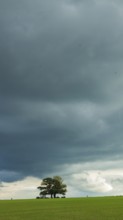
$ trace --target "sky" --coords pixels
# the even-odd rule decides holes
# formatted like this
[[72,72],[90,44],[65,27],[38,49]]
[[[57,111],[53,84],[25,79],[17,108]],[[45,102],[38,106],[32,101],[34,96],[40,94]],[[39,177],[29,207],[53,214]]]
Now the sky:
[[37,0],[1,0],[0,3],[0,199],[21,198],[35,198],[40,193],[37,189],[43,178],[57,175],[61,176],[68,187],[67,197],[118,195],[123,195],[123,101],[122,97],[123,93],[123,2],[119,0]]

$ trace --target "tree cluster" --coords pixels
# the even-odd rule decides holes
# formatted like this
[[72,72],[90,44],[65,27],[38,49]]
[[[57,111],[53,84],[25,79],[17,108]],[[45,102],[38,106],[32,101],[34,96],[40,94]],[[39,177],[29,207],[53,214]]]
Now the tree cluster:
[[65,195],[66,191],[67,193],[67,187],[65,183],[64,185],[62,178],[59,176],[54,176],[53,178],[49,177],[43,179],[40,186],[38,188],[40,191],[40,196],[42,197],[46,197],[46,195],[50,195],[51,198],[56,198],[57,193],[58,194]]

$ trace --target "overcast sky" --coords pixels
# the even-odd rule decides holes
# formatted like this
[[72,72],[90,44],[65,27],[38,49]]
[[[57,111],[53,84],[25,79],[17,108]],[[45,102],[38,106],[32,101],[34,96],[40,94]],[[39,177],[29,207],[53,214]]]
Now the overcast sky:
[[37,196],[39,192],[36,189],[40,184],[42,178],[55,175],[61,175],[68,187],[68,196],[103,195],[115,195],[123,193],[123,79],[123,3],[119,0],[29,0],[1,0],[0,3],[0,199],[13,198],[32,198]]

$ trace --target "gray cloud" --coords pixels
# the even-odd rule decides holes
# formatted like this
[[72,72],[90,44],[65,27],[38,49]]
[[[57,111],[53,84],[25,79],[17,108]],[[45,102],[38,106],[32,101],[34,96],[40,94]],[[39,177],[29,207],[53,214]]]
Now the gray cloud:
[[1,181],[6,181],[11,182],[29,175],[41,177],[49,173],[55,172],[57,166],[69,163],[100,161],[119,160],[123,155],[122,144],[123,140],[122,133],[123,106],[122,101],[122,88],[123,80],[122,69],[123,47],[122,42],[123,36],[122,19],[122,3],[113,1],[54,1],[28,1],[10,1],[5,0],[0,2],[0,61],[1,59],[0,69],[0,170],[6,174],[1,176]]
[[[102,75],[106,86],[112,76],[111,71],[118,71],[116,70],[109,70],[109,76],[107,76],[107,69],[104,73],[104,67],[109,59],[109,63],[116,59],[116,53],[122,52],[121,45],[114,44],[117,40],[122,42],[122,35],[121,30],[120,19],[117,15],[116,10],[113,5],[109,11],[104,4],[103,8],[97,5],[93,5],[92,9],[83,4],[79,9],[75,4],[73,7],[76,11],[72,13],[70,4],[56,5],[53,11],[53,5],[50,10],[48,4],[39,5],[38,1],[34,7],[33,4],[26,4],[23,16],[21,16],[22,10],[24,6],[19,5],[15,11],[11,10],[6,16],[8,17],[8,23],[6,22],[9,26],[3,33],[3,41],[7,41],[7,45],[3,43],[5,58],[2,52],[2,58],[4,59],[2,71],[3,73],[3,79],[8,84],[9,90],[4,86],[1,86],[5,92],[17,96],[31,98],[35,98],[52,101],[55,100],[63,100],[66,98],[67,100],[88,99],[101,100],[105,94],[103,87],[104,86],[98,83],[102,80]],[[40,7],[44,7],[45,15],[47,19],[43,19],[40,11]],[[105,22],[101,17],[104,17],[104,12],[106,13],[105,17],[109,20]],[[11,73],[11,78],[9,78],[5,75],[10,71]],[[121,58],[121,53],[117,58],[117,59]],[[114,25],[115,25],[118,30],[114,29]],[[72,24],[72,19],[74,19],[74,23]],[[30,8],[29,15],[27,13]],[[36,16],[36,8],[38,12]],[[85,12],[82,13],[80,9]],[[35,7],[39,6],[39,9]],[[60,14],[58,17],[58,11]],[[97,87],[100,85],[100,89]]]

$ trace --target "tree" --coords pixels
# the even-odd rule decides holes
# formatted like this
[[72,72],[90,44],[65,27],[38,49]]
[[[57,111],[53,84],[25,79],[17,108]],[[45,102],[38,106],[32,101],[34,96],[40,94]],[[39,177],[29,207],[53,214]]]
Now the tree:
[[55,176],[52,178],[48,177],[43,179],[40,186],[38,188],[40,191],[40,196],[45,197],[47,196],[45,195],[50,195],[51,197],[52,199],[53,197],[56,198],[56,195],[59,194],[65,195],[66,191],[67,193],[67,187],[65,183],[64,185],[62,178],[59,176]]

